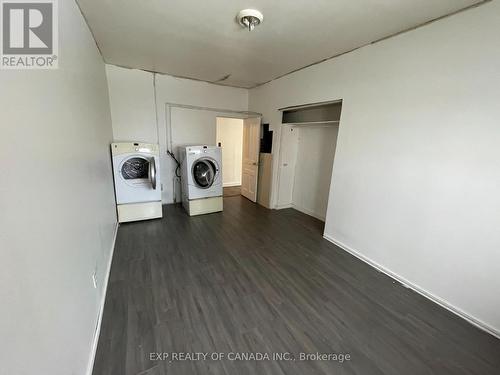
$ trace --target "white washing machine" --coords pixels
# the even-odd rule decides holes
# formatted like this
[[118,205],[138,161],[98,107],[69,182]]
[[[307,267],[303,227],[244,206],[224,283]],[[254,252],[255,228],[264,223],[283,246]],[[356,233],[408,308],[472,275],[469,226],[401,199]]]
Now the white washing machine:
[[221,147],[201,145],[202,146],[188,146],[180,148],[181,168],[182,202],[184,207],[190,216],[215,212],[222,211],[223,207],[222,156]]
[[119,222],[125,222],[157,218],[162,218],[161,189],[159,170],[159,146],[154,144],[125,142],[123,143],[112,143],[111,147],[118,217]]

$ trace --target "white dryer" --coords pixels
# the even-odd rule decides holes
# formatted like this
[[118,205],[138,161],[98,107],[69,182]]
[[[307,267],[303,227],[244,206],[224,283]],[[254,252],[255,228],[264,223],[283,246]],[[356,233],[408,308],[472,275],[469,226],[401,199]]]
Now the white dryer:
[[161,188],[159,172],[159,146],[156,144],[125,142],[123,143],[112,143],[111,148],[118,218],[119,223],[124,222],[142,220],[162,217],[161,192]]
[[182,204],[190,216],[214,212],[222,211],[223,207],[222,156],[221,147],[201,145],[199,146],[190,146],[182,147],[180,151],[181,167]]

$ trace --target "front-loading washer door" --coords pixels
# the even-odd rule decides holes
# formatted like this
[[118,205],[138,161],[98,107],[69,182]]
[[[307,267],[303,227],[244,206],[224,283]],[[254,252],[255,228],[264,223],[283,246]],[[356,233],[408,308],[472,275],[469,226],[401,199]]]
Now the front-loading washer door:
[[210,188],[213,184],[215,180],[216,176],[218,172],[218,168],[216,164],[213,159],[207,158],[200,158],[193,163],[192,172],[193,181],[197,187],[202,189],[206,189]]

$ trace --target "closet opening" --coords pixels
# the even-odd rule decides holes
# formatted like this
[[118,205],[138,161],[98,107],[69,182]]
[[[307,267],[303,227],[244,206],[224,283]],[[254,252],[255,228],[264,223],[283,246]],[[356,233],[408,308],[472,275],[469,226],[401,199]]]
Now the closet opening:
[[322,221],[326,219],[331,182],[341,115],[342,101],[328,102],[285,108],[281,109],[282,115],[279,173],[278,178],[278,193],[277,208],[292,208],[314,217]]

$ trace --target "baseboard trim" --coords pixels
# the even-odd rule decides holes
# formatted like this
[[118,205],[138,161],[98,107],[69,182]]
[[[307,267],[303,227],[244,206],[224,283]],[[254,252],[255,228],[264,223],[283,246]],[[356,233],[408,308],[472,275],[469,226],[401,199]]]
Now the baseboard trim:
[[275,208],[276,209],[278,210],[283,209],[293,208],[293,204],[289,203],[291,204],[276,205]]
[[232,182],[228,183],[223,183],[223,187],[232,187],[241,186],[241,182]]
[[325,217],[322,217],[314,212],[308,209],[302,207],[295,204],[292,204],[292,208],[307,215],[311,216],[321,221],[325,222]]
[[104,308],[108,285],[111,267],[115,248],[116,241],[119,225],[118,221],[115,226],[110,257],[107,266],[103,289],[103,293],[101,297],[100,306],[96,328],[92,345],[88,368],[87,369],[87,375],[92,375],[96,354],[99,339]]
[[363,255],[358,251],[324,233],[323,237],[327,240],[379,271],[385,274],[403,285],[442,307],[480,329],[499,339],[500,339],[500,331],[478,319],[468,314],[444,300],[438,297],[386,268],[378,263]]

